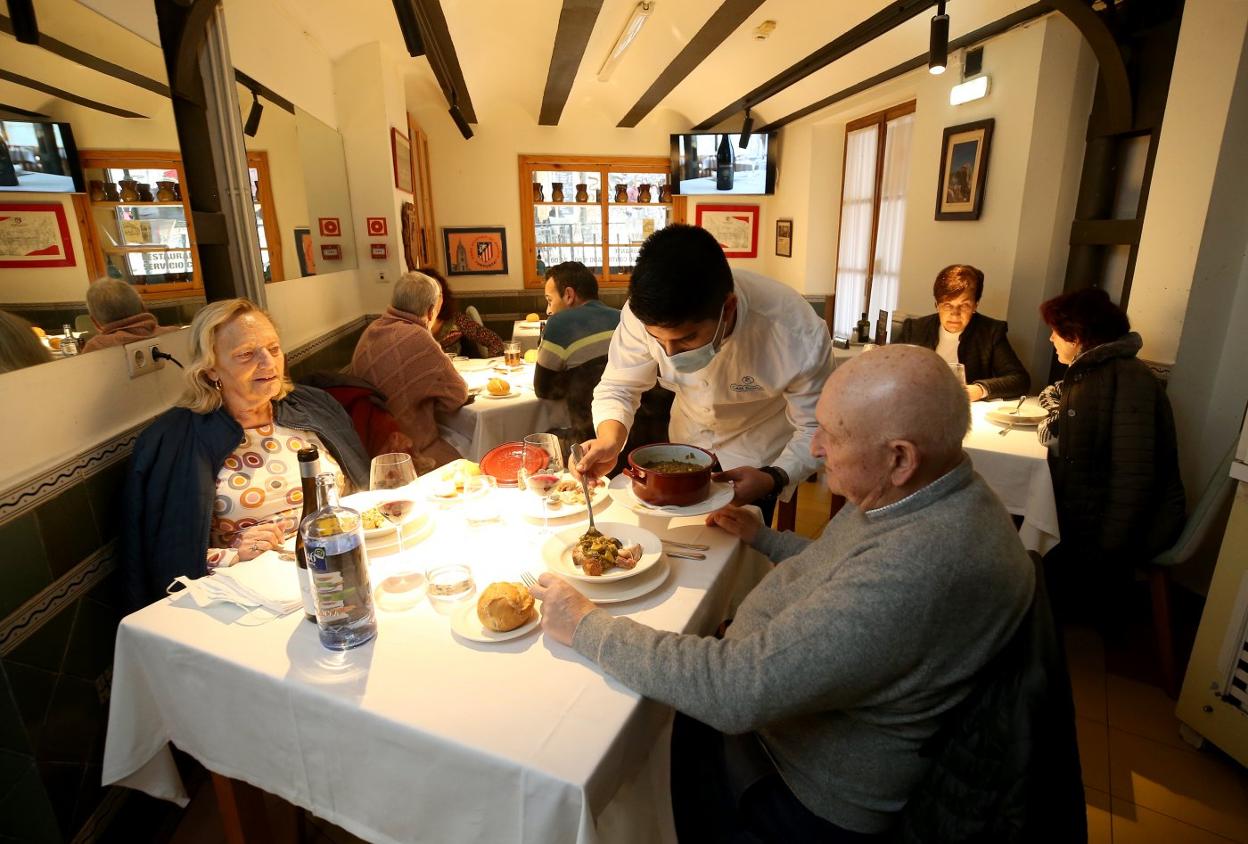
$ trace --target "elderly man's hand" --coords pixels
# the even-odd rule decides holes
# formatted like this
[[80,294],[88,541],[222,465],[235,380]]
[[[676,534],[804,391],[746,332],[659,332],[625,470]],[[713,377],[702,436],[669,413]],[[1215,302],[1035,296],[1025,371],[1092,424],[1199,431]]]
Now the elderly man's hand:
[[734,496],[732,504],[741,505],[752,503],[764,497],[773,491],[775,486],[775,480],[769,475],[756,468],[748,467],[741,467],[712,475],[714,481],[731,482],[734,488]]
[[575,632],[581,620],[596,608],[590,600],[563,579],[546,571],[540,576],[538,586],[531,589],[533,596],[542,602],[542,626],[545,632],[559,643],[570,646]]
[[752,544],[756,538],[762,525],[760,515],[756,509],[730,505],[708,515],[706,521],[708,525],[718,527],[737,537],[747,544]]

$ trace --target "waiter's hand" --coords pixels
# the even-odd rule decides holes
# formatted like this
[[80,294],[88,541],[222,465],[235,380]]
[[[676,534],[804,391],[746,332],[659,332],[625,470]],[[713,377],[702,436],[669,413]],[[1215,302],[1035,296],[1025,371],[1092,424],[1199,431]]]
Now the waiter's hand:
[[619,421],[609,420],[600,425],[597,432],[598,436],[581,444],[585,454],[581,462],[570,467],[572,475],[579,480],[583,474],[592,481],[604,476],[614,469],[621,451],[626,443],[628,431]]
[[747,544],[752,545],[757,536],[759,530],[763,525],[758,511],[753,508],[746,508],[730,505],[708,515],[706,519],[707,525],[721,528],[730,534],[737,537]]
[[734,487],[734,497],[731,503],[738,506],[751,503],[771,493],[775,486],[775,482],[771,476],[756,468],[748,467],[741,467],[715,474],[711,478],[716,481],[731,482]]
[[559,643],[570,646],[575,632],[581,620],[597,607],[592,602],[566,581],[549,572],[545,572],[540,576],[537,587],[530,588],[532,595],[543,604],[541,610],[543,631]]

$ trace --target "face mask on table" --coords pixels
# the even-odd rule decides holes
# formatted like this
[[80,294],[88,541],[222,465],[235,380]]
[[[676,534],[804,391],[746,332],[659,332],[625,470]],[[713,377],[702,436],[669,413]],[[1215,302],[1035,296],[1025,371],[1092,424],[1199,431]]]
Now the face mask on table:
[[719,345],[722,339],[721,332],[724,326],[723,320],[726,303],[721,309],[715,332],[710,342],[700,347],[668,356],[669,361],[677,372],[688,374],[699,371],[707,367],[712,361],[717,353]]

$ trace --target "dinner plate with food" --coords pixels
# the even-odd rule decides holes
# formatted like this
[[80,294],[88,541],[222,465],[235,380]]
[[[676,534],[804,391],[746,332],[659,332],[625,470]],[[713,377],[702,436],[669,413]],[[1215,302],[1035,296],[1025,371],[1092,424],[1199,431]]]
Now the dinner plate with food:
[[412,523],[427,517],[417,502],[418,493],[413,490],[363,491],[344,496],[341,500],[343,506],[357,510],[361,515],[361,523],[366,541],[394,536],[397,528],[403,526],[405,538]]
[[626,579],[642,574],[660,561],[663,546],[656,535],[637,526],[620,523],[603,523],[589,533],[581,525],[566,529],[551,536],[543,545],[542,554],[548,570],[563,577],[583,582],[604,583]]
[[528,589],[520,583],[495,582],[483,590],[477,601],[467,603],[452,614],[451,627],[456,634],[472,641],[487,643],[502,642],[525,635],[540,624],[540,614]]
[[[545,500],[546,512],[543,514],[542,499],[531,495],[523,497],[522,514],[530,519],[543,519],[544,515],[552,519],[566,518],[574,516],[584,518],[586,514],[586,501],[583,487],[580,481],[565,473]],[[592,506],[596,508],[610,497],[606,481],[598,478],[591,486],[590,491]]]

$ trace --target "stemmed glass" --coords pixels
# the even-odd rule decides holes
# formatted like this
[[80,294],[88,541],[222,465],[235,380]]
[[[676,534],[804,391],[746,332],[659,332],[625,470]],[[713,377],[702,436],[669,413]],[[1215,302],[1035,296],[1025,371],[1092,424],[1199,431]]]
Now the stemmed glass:
[[379,586],[379,601],[388,608],[399,609],[414,604],[419,596],[418,590],[421,585],[420,573],[403,564],[403,524],[416,506],[414,485],[417,475],[411,457],[405,453],[389,453],[373,458],[370,468],[370,486],[374,493],[377,508],[390,524],[395,526],[398,549],[399,570],[393,575],[382,580]]
[[557,435],[547,433],[531,434],[524,438],[521,465],[517,473],[517,480],[522,487],[540,498],[544,520],[543,535],[549,534],[549,523],[547,499],[553,489],[557,485],[564,470],[564,463],[560,444]]

